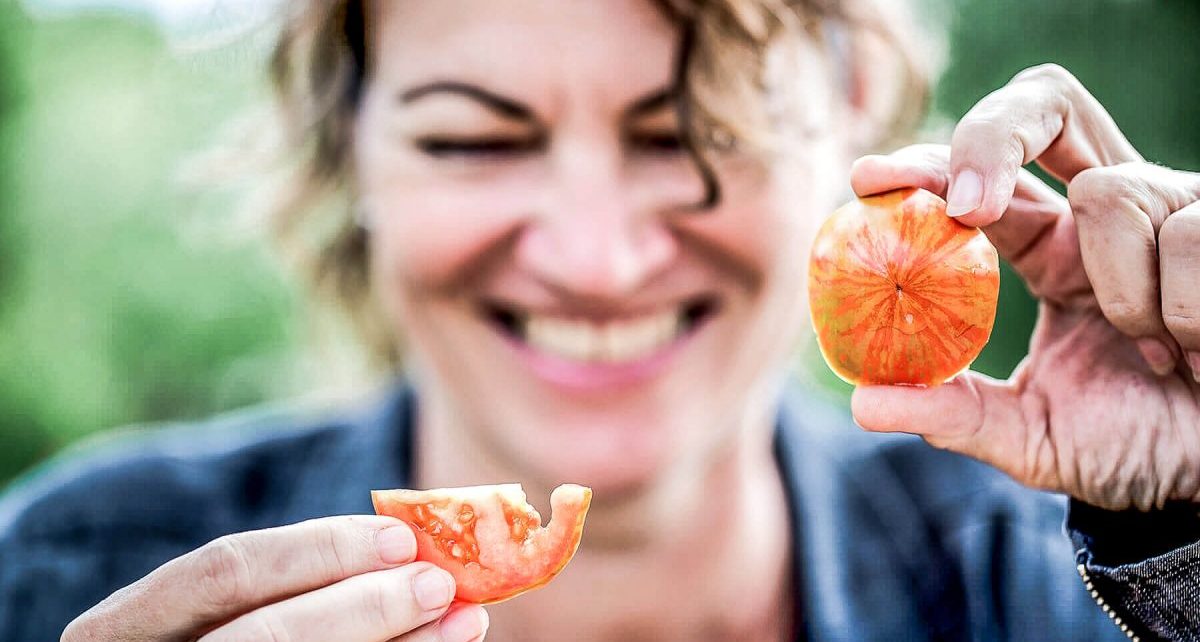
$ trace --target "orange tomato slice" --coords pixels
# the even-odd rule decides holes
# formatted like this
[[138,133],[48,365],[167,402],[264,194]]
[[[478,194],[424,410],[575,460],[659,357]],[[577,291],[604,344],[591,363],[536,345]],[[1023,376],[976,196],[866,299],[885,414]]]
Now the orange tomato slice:
[[537,511],[526,502],[526,496],[519,483],[431,490],[378,490],[371,493],[376,513],[397,518],[412,525],[418,545],[417,559],[430,562],[452,574],[457,584],[456,600],[484,604],[499,602],[544,585],[564,569],[578,548],[592,494],[589,488],[572,484],[560,485],[551,495],[552,520],[544,527]]

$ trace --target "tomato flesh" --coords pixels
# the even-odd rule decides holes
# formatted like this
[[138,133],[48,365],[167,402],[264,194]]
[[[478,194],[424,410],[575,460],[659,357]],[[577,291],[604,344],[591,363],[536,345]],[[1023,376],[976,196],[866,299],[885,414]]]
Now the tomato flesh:
[[441,489],[422,491],[405,489],[372,491],[372,500],[377,513],[401,519],[413,527],[418,546],[417,559],[430,562],[450,572],[457,583],[456,600],[485,604],[503,601],[547,583],[565,567],[578,548],[592,493],[589,488],[571,484],[559,486],[551,495],[552,520],[544,527],[537,511],[526,502],[526,496],[519,484]]
[[945,215],[945,201],[928,191],[910,188],[856,200],[840,208],[825,222],[815,238],[809,268],[810,312],[823,357],[838,376],[854,385],[873,384],[939,385],[968,367],[987,343],[995,318],[999,287],[998,253],[981,231],[961,224]]

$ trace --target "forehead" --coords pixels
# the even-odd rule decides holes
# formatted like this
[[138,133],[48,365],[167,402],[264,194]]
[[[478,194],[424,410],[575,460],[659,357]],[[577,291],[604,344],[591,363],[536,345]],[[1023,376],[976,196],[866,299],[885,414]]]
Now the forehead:
[[653,0],[373,0],[368,3],[368,50],[373,70],[378,79],[397,84],[452,78],[518,93],[541,94],[541,101],[550,102],[580,94],[596,94],[577,97],[592,100],[644,94],[669,82],[679,41],[677,29]]

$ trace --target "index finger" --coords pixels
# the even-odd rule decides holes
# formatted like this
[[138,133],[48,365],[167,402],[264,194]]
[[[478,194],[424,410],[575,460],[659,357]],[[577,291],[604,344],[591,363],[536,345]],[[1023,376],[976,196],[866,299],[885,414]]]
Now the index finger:
[[988,225],[1000,219],[1011,200],[1021,166],[1035,161],[1058,180],[1067,183],[1082,170],[1142,160],[1108,113],[1075,77],[1058,65],[1041,65],[1018,74],[1007,85],[984,98],[961,119],[955,130],[951,145],[951,175],[947,212],[965,224],[976,226]]
[[155,639],[184,632],[200,632],[260,606],[317,589],[350,577],[411,562],[416,554],[416,542],[410,527],[395,518],[372,516],[338,516],[307,521],[292,525],[225,536],[161,566],[140,581],[116,593],[93,610],[91,617],[104,623],[101,628],[118,633],[118,639]]

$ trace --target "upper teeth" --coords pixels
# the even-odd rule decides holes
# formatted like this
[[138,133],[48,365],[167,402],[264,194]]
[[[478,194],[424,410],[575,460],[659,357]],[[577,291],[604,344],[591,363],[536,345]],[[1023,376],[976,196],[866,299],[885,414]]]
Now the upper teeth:
[[524,339],[534,348],[573,360],[609,362],[634,361],[649,355],[672,341],[683,326],[680,313],[677,309],[627,320],[610,322],[603,324],[537,315],[530,315],[524,324]]

